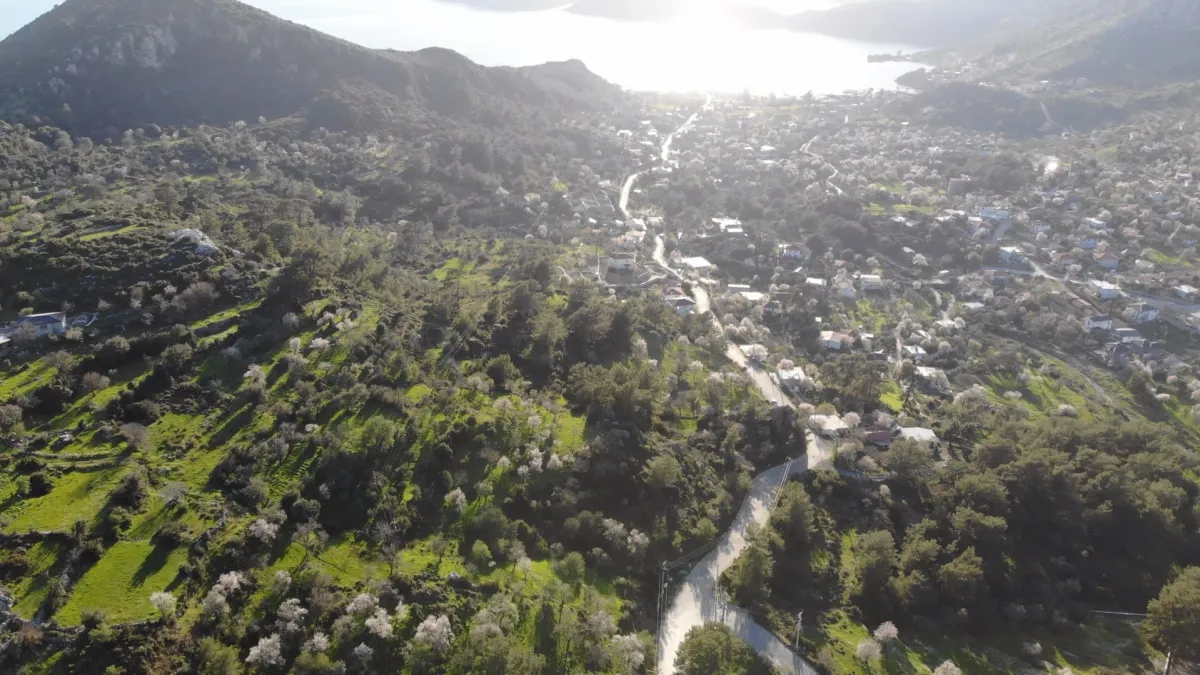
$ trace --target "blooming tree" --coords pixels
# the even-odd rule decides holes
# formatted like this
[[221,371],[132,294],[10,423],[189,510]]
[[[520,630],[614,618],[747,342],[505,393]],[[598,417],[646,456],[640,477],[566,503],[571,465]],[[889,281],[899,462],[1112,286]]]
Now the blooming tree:
[[413,639],[414,643],[428,645],[436,653],[441,654],[448,648],[454,636],[448,617],[441,615],[436,616],[430,615],[418,627]]
[[877,661],[882,657],[882,648],[879,642],[873,639],[869,638],[860,642],[856,648],[856,656],[862,663],[869,663]]
[[251,647],[245,662],[253,665],[266,666],[274,666],[283,664],[281,638],[277,633],[259,639],[258,645]]
[[163,618],[174,615],[177,605],[176,599],[171,592],[161,591],[150,594],[150,603]]

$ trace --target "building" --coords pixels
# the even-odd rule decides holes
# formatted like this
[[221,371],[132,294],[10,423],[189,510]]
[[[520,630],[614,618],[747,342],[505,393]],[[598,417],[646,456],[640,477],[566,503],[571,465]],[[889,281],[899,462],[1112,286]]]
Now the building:
[[1113,253],[1108,251],[1096,251],[1093,255],[1094,264],[1107,270],[1114,271],[1118,268],[1120,257]]
[[1116,328],[1111,331],[1114,338],[1122,343],[1129,344],[1143,340],[1142,335],[1136,330],[1132,328]]
[[999,248],[999,255],[1001,263],[1010,266],[1018,266],[1027,264],[1027,258],[1025,254],[1020,248],[1012,246],[1008,246]]
[[809,424],[815,433],[827,438],[838,438],[850,431],[848,425],[835,415],[818,415],[814,414],[809,416]]
[[704,272],[709,270],[714,266],[703,257],[690,257],[681,259],[681,264],[699,272]]
[[1158,308],[1144,302],[1132,303],[1127,309],[1130,316],[1130,321],[1135,324],[1141,324],[1151,322],[1157,320],[1159,312]]
[[1085,330],[1092,331],[1102,330],[1107,331],[1112,329],[1112,317],[1107,314],[1089,316],[1084,323]]
[[777,371],[778,382],[781,388],[787,392],[794,395],[798,395],[807,389],[810,379],[801,367],[788,370],[781,369]]
[[808,277],[806,280],[806,285],[813,287],[822,288],[822,289],[826,288],[828,283],[827,280],[822,278]]
[[961,305],[962,309],[968,313],[975,313],[983,310],[987,307],[983,303],[977,302],[966,302]]
[[1073,254],[1068,251],[1053,251],[1049,256],[1051,261],[1059,265],[1068,266],[1076,264],[1077,261]]
[[883,279],[878,275],[861,275],[860,280],[863,291],[882,291],[884,287]]
[[636,266],[637,258],[636,253],[630,252],[618,252],[609,256],[608,261],[609,269],[615,271],[627,271],[632,270]]
[[820,335],[820,344],[824,349],[835,350],[839,351],[853,344],[853,338],[845,334],[833,331],[823,331]]
[[996,222],[1004,222],[1010,220],[1011,215],[1009,211],[1007,210],[994,207],[982,207],[979,213],[979,217],[985,220]]
[[1083,238],[1079,245],[1083,250],[1093,250],[1097,248],[1100,241],[1098,238],[1092,236],[1088,236]]
[[902,349],[905,356],[916,362],[924,361],[928,357],[928,353],[919,345],[905,345]]
[[691,298],[685,295],[678,295],[665,297],[665,301],[675,309],[676,313],[682,316],[692,314],[696,308],[696,302]]
[[1121,294],[1120,289],[1117,285],[1107,282],[1096,280],[1092,280],[1089,282],[1092,287],[1094,292],[1099,299],[1104,300],[1112,300],[1120,297]]
[[1190,301],[1193,300],[1200,291],[1197,289],[1188,285],[1184,284],[1173,287],[1173,290],[1178,298]]
[[904,440],[911,440],[931,448],[940,445],[940,440],[933,430],[927,428],[913,427],[907,428],[901,428],[898,434],[898,438]]
[[66,313],[62,312],[29,315],[19,318],[14,327],[19,330],[22,326],[29,325],[33,327],[36,337],[44,337],[50,335],[63,335],[67,329]]
[[854,286],[853,283],[848,280],[844,280],[837,282],[838,295],[844,299],[853,300],[857,298],[857,291]]
[[1097,230],[1107,230],[1109,227],[1108,223],[1098,218],[1091,217],[1084,219],[1084,222],[1089,228]]
[[929,394],[940,395],[951,393],[952,390],[946,373],[942,369],[922,366],[915,367],[915,376],[920,381],[922,390]]

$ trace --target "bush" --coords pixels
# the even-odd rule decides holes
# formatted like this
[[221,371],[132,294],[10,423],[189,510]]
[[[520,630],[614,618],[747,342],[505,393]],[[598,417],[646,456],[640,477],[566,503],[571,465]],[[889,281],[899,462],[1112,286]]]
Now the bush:
[[28,496],[33,497],[39,497],[47,494],[53,489],[53,483],[47,474],[43,471],[37,471],[29,476]]

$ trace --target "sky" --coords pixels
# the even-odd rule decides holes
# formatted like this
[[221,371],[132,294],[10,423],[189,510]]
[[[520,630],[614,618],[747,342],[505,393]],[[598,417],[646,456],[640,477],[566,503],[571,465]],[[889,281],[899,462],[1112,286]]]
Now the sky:
[[[356,14],[370,14],[372,8],[393,8],[398,4],[403,5],[403,0],[250,0],[250,4],[287,19],[301,23],[306,23],[344,17],[349,12]],[[0,36],[6,37],[58,4],[57,0],[0,0]],[[749,3],[767,7],[786,13],[802,11],[809,8],[821,8],[837,2],[837,0],[744,0]],[[352,40],[356,39],[351,28],[351,34],[338,36]],[[569,0],[564,0],[564,4],[568,4]]]

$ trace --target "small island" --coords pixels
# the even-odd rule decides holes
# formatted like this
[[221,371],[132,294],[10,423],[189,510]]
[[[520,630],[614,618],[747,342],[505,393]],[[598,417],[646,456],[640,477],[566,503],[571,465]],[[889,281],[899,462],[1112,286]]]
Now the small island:
[[916,60],[917,54],[905,54],[899,51],[893,54],[874,54],[868,55],[867,59],[869,63],[898,62],[912,62]]

